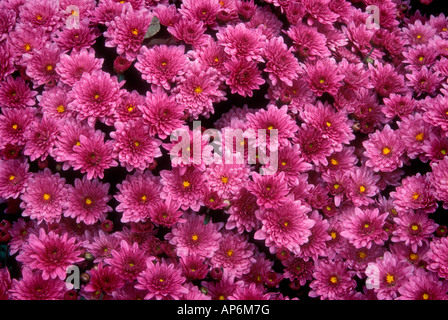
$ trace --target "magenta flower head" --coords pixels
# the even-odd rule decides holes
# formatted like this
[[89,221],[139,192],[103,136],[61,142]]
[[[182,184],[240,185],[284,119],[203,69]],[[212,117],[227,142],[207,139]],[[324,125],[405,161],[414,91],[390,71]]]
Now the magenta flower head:
[[0,82],[0,106],[5,107],[15,108],[28,107],[33,107],[36,102],[34,98],[37,94],[37,91],[31,90],[27,84],[22,77],[13,78],[12,76],[8,76],[4,81]]
[[300,251],[300,246],[307,242],[311,234],[311,229],[314,225],[315,221],[309,218],[307,214],[311,211],[310,207],[297,200],[288,199],[284,204],[273,209],[262,209],[257,212],[256,216],[262,223],[262,228],[255,232],[254,238],[258,240],[264,240],[271,253],[275,253],[278,248],[285,248],[297,255]]
[[116,47],[117,53],[130,61],[135,60],[140,51],[147,30],[151,22],[152,16],[148,10],[144,9],[134,11],[131,9],[124,12],[108,24],[108,28],[104,35],[106,38],[105,47]]
[[388,213],[380,214],[378,209],[376,208],[372,210],[368,209],[362,209],[355,207],[353,211],[345,213],[345,216],[341,217],[344,228],[340,234],[347,239],[357,248],[365,247],[369,250],[373,244],[379,245],[383,245],[385,241],[389,238],[388,234],[383,229]]
[[112,116],[122,94],[121,87],[125,83],[119,82],[115,76],[111,77],[109,73],[102,71],[95,71],[91,73],[84,73],[80,80],[75,83],[70,94],[72,100],[68,106],[72,110],[77,112],[77,117],[80,121],[87,119],[89,125],[93,127],[95,122],[97,119],[104,122],[108,119],[105,118]]
[[70,266],[85,259],[81,255],[80,245],[74,237],[70,237],[66,232],[61,236],[52,231],[47,233],[42,227],[37,234],[31,234],[19,253],[16,259],[33,270],[38,270],[42,271],[42,278],[45,280],[58,278],[63,281],[67,276],[66,269]]
[[28,182],[32,175],[29,171],[29,166],[28,162],[20,159],[12,159],[8,160],[0,160],[0,197],[6,199],[11,198],[15,199],[19,197],[26,189]]
[[46,170],[36,173],[29,179],[27,189],[21,196],[22,203],[20,205],[23,210],[22,215],[36,220],[40,223],[43,221],[50,223],[59,222],[64,211],[67,207],[67,187],[65,183],[65,178],[60,177],[59,173],[54,174],[47,168],[44,169]]
[[260,207],[268,209],[272,208],[276,208],[285,202],[287,199],[286,197],[289,192],[289,189],[285,180],[285,174],[281,172],[275,175],[261,175],[256,172],[252,172],[252,176],[253,180],[247,186],[248,191],[257,196],[257,203]]
[[134,288],[147,291],[145,298],[147,300],[153,299],[160,300],[166,299],[175,300],[179,300],[183,294],[188,294],[188,289],[182,285],[186,279],[182,275],[181,269],[176,267],[173,263],[168,264],[167,262],[153,263],[149,258],[147,261],[147,269],[140,274],[137,278],[137,283]]
[[66,54],[61,54],[60,59],[56,66],[56,71],[60,77],[60,81],[70,86],[72,86],[81,79],[83,74],[86,73],[90,74],[101,69],[104,59],[102,58],[95,58],[95,52],[92,50],[83,49],[79,51],[73,50],[70,55]]
[[323,60],[318,60],[314,63],[307,63],[305,67],[306,72],[307,76],[307,81],[311,89],[317,96],[322,96],[325,92],[335,96],[342,85],[342,80],[344,79],[344,75],[342,75],[335,61],[331,59],[321,59]]
[[444,279],[448,279],[448,265],[447,261],[448,255],[448,237],[442,237],[440,238],[434,238],[434,240],[430,242],[430,247],[429,251],[425,255],[424,259],[428,264],[427,268],[431,271],[436,273],[439,277]]
[[37,29],[41,28],[45,31],[49,32],[53,31],[59,27],[61,23],[61,11],[58,2],[56,1],[36,0],[38,1],[26,1],[20,8],[19,18],[21,22],[26,24],[32,29],[36,28]]
[[117,275],[125,280],[134,281],[140,273],[145,270],[147,266],[146,262],[148,258],[145,254],[145,251],[140,248],[137,242],[134,242],[131,247],[124,239],[120,243],[120,248],[111,251],[111,258],[106,258],[104,261],[112,267],[115,271]]
[[431,182],[434,188],[434,192],[436,199],[443,202],[443,206],[445,209],[448,208],[448,179],[447,181],[448,175],[448,158],[446,158],[441,161],[432,163],[431,165],[432,171],[429,176]]
[[367,149],[363,154],[368,158],[365,164],[376,172],[380,171],[385,172],[391,172],[403,166],[403,156],[405,151],[404,146],[400,139],[400,137],[395,130],[391,129],[389,125],[386,125],[382,131],[377,130],[376,132],[369,135],[369,139],[363,142],[363,146]]
[[191,21],[193,21],[196,23],[202,22],[206,27],[210,27],[214,29],[218,26],[216,20],[218,12],[221,8],[220,3],[212,0],[186,0],[183,1],[179,10],[179,13],[184,17]]
[[261,77],[261,72],[257,66],[256,62],[232,56],[230,60],[224,63],[224,67],[227,71],[228,75],[226,83],[230,88],[232,94],[237,93],[245,98],[247,96],[252,97],[253,95],[253,91],[259,89],[261,85],[265,84],[265,80]]
[[144,80],[151,84],[157,85],[169,90],[172,83],[176,82],[176,77],[183,73],[188,61],[187,57],[185,55],[185,50],[184,46],[172,46],[162,45],[158,46],[156,45],[150,49],[145,46],[141,48],[141,52],[137,57],[137,61],[135,64],[135,68],[140,71]]
[[409,281],[399,288],[400,295],[396,300],[448,300],[447,291],[448,289],[446,281],[440,281],[437,275],[432,272],[428,272],[423,269],[419,268],[416,272],[417,273],[409,278]]
[[49,43],[38,51],[31,53],[23,54],[24,62],[26,65],[26,75],[32,79],[34,88],[44,85],[48,85],[53,86],[58,82],[59,76],[56,72],[56,66],[60,59],[61,51],[58,46],[54,43]]

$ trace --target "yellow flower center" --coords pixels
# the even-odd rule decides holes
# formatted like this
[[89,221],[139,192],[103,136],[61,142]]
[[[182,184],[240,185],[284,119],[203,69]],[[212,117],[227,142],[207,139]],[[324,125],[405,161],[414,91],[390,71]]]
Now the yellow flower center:
[[326,122],[326,124],[329,128],[331,125],[331,123],[330,122]]
[[422,297],[424,300],[428,300],[429,299],[429,295],[426,293],[425,292],[422,296]]
[[159,282],[164,282],[166,280],[162,278],[161,279],[160,277]]
[[77,141],[76,144],[76,146],[80,146],[81,145],[80,141]]
[[42,20],[43,18],[41,15],[37,15],[36,18],[38,20]]
[[412,196],[413,200],[417,200],[418,199],[420,195],[419,194],[415,192]]
[[94,99],[98,99],[99,98],[99,94],[95,94],[94,97]]
[[62,104],[57,107],[57,112],[60,113],[64,113],[65,112],[65,108]]
[[12,127],[14,130],[17,130],[18,126],[17,124],[13,124]]
[[386,278],[386,282],[390,284],[394,282],[395,280],[393,275],[387,274]]
[[144,203],[147,199],[146,195],[143,195],[141,198],[141,199]]
[[338,184],[334,184],[334,186],[333,186],[336,191],[340,186],[339,184]]
[[87,205],[91,205],[92,204],[92,200],[88,198],[86,198],[85,202]]
[[365,186],[361,185],[359,188],[359,191],[362,193],[364,193],[366,190]]
[[285,166],[287,164],[285,163],[287,162],[283,161],[281,162],[282,166]]
[[203,89],[199,86],[195,88],[194,91],[197,95],[198,94],[202,93]]
[[414,231],[418,231],[419,230],[419,226],[415,224],[414,223],[411,227],[412,230]]
[[30,44],[26,43],[24,46],[25,51],[27,51],[27,52],[31,50],[31,48]]
[[53,66],[51,65],[47,65],[46,70],[48,71],[52,71],[53,70]]
[[134,35],[138,35],[139,33],[138,29],[135,28],[131,30],[131,33]]
[[134,142],[135,147],[139,147],[140,143],[137,141]]
[[222,177],[221,180],[225,185],[228,181],[228,177]]
[[365,259],[367,256],[368,255],[364,252],[362,251],[359,252],[359,256],[361,259]]
[[440,152],[444,155],[446,155],[447,151],[444,149],[443,148]]
[[334,165],[338,165],[339,162],[335,159],[334,158],[330,160],[331,164]]
[[184,182],[183,180],[183,187],[186,188],[190,186],[191,185],[190,182],[185,180]]
[[215,62],[219,62],[219,58],[217,57],[215,57],[214,60]]
[[271,125],[266,129],[271,130],[274,128],[272,125]]
[[226,250],[228,251],[226,252],[229,258],[230,257],[233,255],[233,250],[232,249],[228,249],[230,250]]
[[129,105],[128,107],[127,105],[127,110],[128,112],[132,112],[134,110],[135,106],[131,105]]
[[50,194],[46,193],[44,193],[43,198],[46,202],[47,201],[50,199]]
[[323,79],[321,79],[319,80],[320,84],[322,84],[326,81]]
[[365,225],[364,223],[364,228],[368,229],[370,226],[367,222]]
[[335,232],[331,232],[330,235],[332,238],[332,239],[336,239],[337,235],[337,233]]
[[336,283],[338,282],[338,278],[336,276],[332,276],[330,279],[331,283],[335,284]]
[[131,267],[132,267],[136,266],[132,263],[129,263],[130,268]]
[[14,180],[15,178],[14,174],[13,176],[12,174],[9,178],[10,181]]
[[194,235],[193,234],[191,238],[193,241],[197,241],[198,240],[198,236],[195,234]]
[[225,296],[224,295],[220,295],[222,296],[219,296],[219,300],[225,300]]
[[422,37],[419,33],[417,36],[417,39],[421,39]]
[[422,141],[424,138],[424,133],[420,133],[416,135],[416,140],[418,141]]
[[384,147],[382,151],[383,154],[386,155],[390,153],[391,151],[388,147]]
[[409,256],[410,259],[413,260],[417,260],[419,256],[417,256],[419,255],[415,253],[411,253]]

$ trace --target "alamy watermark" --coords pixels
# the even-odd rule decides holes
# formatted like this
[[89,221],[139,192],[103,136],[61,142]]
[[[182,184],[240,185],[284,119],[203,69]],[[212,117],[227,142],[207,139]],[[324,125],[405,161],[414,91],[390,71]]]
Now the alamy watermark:
[[193,131],[185,128],[179,128],[173,131],[170,136],[170,140],[173,145],[169,153],[171,161],[174,165],[187,165],[191,164],[200,165],[204,162],[206,165],[215,164],[259,164],[263,165],[260,169],[260,174],[265,175],[271,175],[276,173],[278,168],[278,130],[271,127],[264,129],[247,129],[244,131],[241,129],[225,128],[221,131],[213,128],[201,131],[201,121],[193,121]]

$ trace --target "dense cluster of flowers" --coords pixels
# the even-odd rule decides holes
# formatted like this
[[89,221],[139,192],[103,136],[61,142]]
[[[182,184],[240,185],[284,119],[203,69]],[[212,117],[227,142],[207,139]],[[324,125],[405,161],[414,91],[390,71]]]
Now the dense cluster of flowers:
[[[448,298],[448,241],[444,218],[448,203],[448,19],[443,13],[427,16],[411,10],[411,0],[125,0],[0,0],[0,208],[0,299],[161,299],[210,300],[373,299],[444,300]],[[193,121],[203,121],[203,128],[278,131],[278,171],[263,175],[266,163],[193,162],[189,164],[171,161],[169,154],[175,142],[169,139],[175,129],[187,129],[194,143]],[[74,267],[80,271],[80,287],[67,286],[67,271]],[[372,25],[368,6],[378,9],[379,21]],[[243,141],[243,159],[251,145]],[[203,140],[198,147],[204,151],[210,146]]]

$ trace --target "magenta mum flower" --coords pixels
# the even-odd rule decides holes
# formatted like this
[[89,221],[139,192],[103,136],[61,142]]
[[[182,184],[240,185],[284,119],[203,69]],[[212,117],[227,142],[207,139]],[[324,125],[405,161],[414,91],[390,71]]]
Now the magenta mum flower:
[[5,107],[15,108],[28,107],[33,107],[35,104],[35,96],[37,95],[37,91],[31,90],[22,77],[13,78],[12,76],[8,76],[4,81],[0,83],[0,106]]
[[206,224],[204,220],[205,216],[194,213],[190,213],[185,216],[186,221],[177,224],[172,227],[171,232],[166,235],[165,238],[171,244],[175,246],[177,254],[182,257],[194,254],[198,254],[204,258],[211,258],[215,252],[219,247],[222,235],[219,231],[223,226],[223,222],[214,223],[210,221]]
[[71,50],[75,51],[79,51],[85,49],[91,48],[95,44],[96,40],[101,34],[97,26],[93,25],[87,20],[82,20],[79,24],[78,28],[64,28],[56,33],[54,39],[55,42],[63,52],[67,52]]
[[101,295],[110,295],[117,290],[124,286],[124,282],[122,278],[117,276],[115,269],[110,266],[106,266],[105,267],[103,263],[99,263],[98,267],[90,269],[90,280],[88,284],[83,288],[87,295],[91,299],[99,299]]
[[29,179],[27,189],[21,196],[22,201],[20,205],[23,210],[22,215],[36,220],[40,223],[45,220],[48,223],[59,222],[64,211],[67,207],[67,187],[65,183],[66,179],[60,177],[59,173],[53,174],[47,167],[42,171],[36,173]]
[[[72,111],[68,109],[69,98],[68,97],[68,88],[63,85],[59,85],[48,89],[42,92],[42,95],[38,95],[37,99],[39,102],[39,106],[42,108],[43,118],[50,118],[54,120],[58,120],[72,118],[74,116]],[[60,131],[60,128],[57,130]]]
[[183,41],[185,44],[193,46],[195,48],[200,47],[204,45],[208,42],[209,35],[205,34],[206,28],[202,21],[197,22],[197,21],[182,17],[171,26],[168,26],[167,30],[172,36],[178,40]]
[[42,85],[54,85],[59,81],[59,76],[55,70],[56,66],[59,61],[61,52],[59,48],[55,43],[51,43],[37,51],[32,53],[33,54],[28,53],[23,55],[24,61],[26,65],[26,75],[32,79],[34,88],[36,88]]
[[134,242],[131,247],[124,239],[120,243],[120,248],[111,251],[111,257],[105,259],[104,262],[110,265],[115,271],[117,275],[125,280],[133,281],[133,280],[137,279],[138,275],[146,269],[146,264],[147,258],[145,254],[145,251],[140,248],[137,242]]
[[311,90],[318,96],[322,96],[326,92],[332,95],[336,95],[339,89],[343,85],[342,80],[344,79],[344,75],[342,75],[335,61],[331,59],[327,58],[327,59],[318,60],[314,63],[307,63],[305,68],[307,75],[307,81],[309,85]]
[[84,260],[84,258],[80,256],[81,252],[80,245],[74,237],[70,237],[66,232],[61,236],[52,231],[47,233],[42,227],[39,231],[38,235],[30,234],[27,242],[19,252],[17,259],[33,270],[37,270],[42,271],[42,277],[44,280],[60,278],[59,279],[64,281],[67,276],[66,269],[70,266],[76,263]]
[[257,90],[266,82],[261,76],[261,72],[258,68],[257,64],[251,60],[239,59],[232,56],[230,60],[224,63],[224,67],[228,73],[228,77],[226,83],[230,88],[232,94],[237,93],[244,97],[248,96],[251,97],[253,96],[253,90]]
[[230,215],[226,222],[226,229],[229,230],[236,228],[239,233],[243,233],[245,231],[250,232],[255,229],[259,226],[260,222],[256,217],[256,212],[259,208],[257,201],[257,197],[251,193],[245,188],[241,188],[235,196],[231,200],[231,206],[228,208],[228,212]]
[[272,209],[262,209],[257,212],[256,216],[262,223],[262,228],[255,232],[254,238],[258,240],[264,240],[271,253],[275,253],[277,248],[285,248],[297,255],[300,251],[300,246],[307,242],[311,234],[310,229],[314,226],[315,222],[306,215],[311,211],[311,208],[300,201],[287,200],[284,204]]
[[51,32],[59,27],[61,23],[61,12],[57,1],[36,0],[32,2],[26,1],[19,9],[19,18],[21,22],[27,24],[30,28],[34,28],[38,29],[41,28],[45,31]]
[[52,152],[57,140],[57,138],[60,132],[59,129],[60,123],[52,118],[50,117],[44,117],[41,119],[35,119],[25,134],[27,141],[25,145],[23,153],[30,158],[31,161],[38,159],[42,161],[46,160],[47,158]]
[[322,33],[318,32],[317,28],[312,26],[308,26],[304,24],[298,23],[290,27],[286,33],[293,41],[292,50],[298,54],[301,58],[305,59],[314,60],[330,56],[331,54],[327,46],[327,40],[326,36]]
[[162,45],[158,46],[156,45],[150,49],[145,46],[142,47],[141,53],[137,57],[137,61],[135,64],[135,68],[140,71],[144,80],[151,84],[157,85],[169,90],[172,83],[176,82],[176,77],[183,73],[188,61],[184,54],[185,50],[184,46],[172,46]]
[[70,55],[66,54],[61,54],[60,59],[56,66],[56,71],[60,77],[60,81],[70,86],[72,86],[81,79],[83,74],[86,73],[90,74],[101,69],[104,59],[102,58],[95,58],[95,52],[91,50],[83,49],[79,51],[73,50]]
[[448,300],[447,292],[448,288],[446,281],[440,281],[436,274],[431,272],[428,272],[423,269],[419,268],[414,275],[410,276],[409,281],[399,288],[400,295],[396,300]]
[[175,268],[174,264],[169,264],[165,262],[155,263],[148,259],[147,264],[147,269],[140,274],[137,278],[137,283],[134,288],[147,291],[145,298],[147,300],[154,298],[157,300],[170,299],[179,300],[182,295],[188,293],[188,289],[182,285],[185,281],[185,279],[182,275],[180,269]]
[[29,166],[28,162],[18,159],[11,159],[6,161],[0,160],[0,197],[5,199],[10,198],[16,199],[25,191],[28,184],[28,181],[33,174],[29,171]]
[[349,212],[341,219],[345,229],[341,231],[341,235],[346,238],[357,248],[365,247],[369,250],[373,244],[379,245],[383,245],[385,241],[389,239],[387,232],[383,230],[383,229],[388,213],[380,214],[378,209],[376,208],[372,210],[368,209],[361,210],[356,206],[353,212]]
[[19,280],[13,278],[10,293],[11,300],[62,300],[64,296],[66,289],[65,281],[58,279],[48,279],[44,280],[41,272],[32,271],[29,267],[24,267],[22,270],[22,278]]
[[217,14],[221,7],[220,3],[213,0],[186,0],[182,2],[179,11],[180,14],[189,20],[197,23],[202,22],[206,26],[208,26],[214,29],[217,25],[216,20]]
[[276,175],[261,175],[256,172],[252,172],[252,176],[253,180],[246,187],[248,191],[257,196],[257,204],[261,207],[266,209],[275,208],[281,205],[287,200],[286,197],[289,192],[289,189],[285,180],[285,174],[282,172]]
[[444,160],[437,162],[431,164],[432,171],[429,176],[431,182],[434,188],[435,194],[436,199],[443,202],[444,209],[448,208],[448,184],[447,180],[448,174],[448,158],[445,158]]
[[101,221],[105,220],[108,212],[112,211],[111,207],[107,205],[108,201],[112,198],[108,194],[110,185],[107,183],[101,183],[98,179],[88,180],[85,175],[82,179],[75,179],[74,186],[69,186],[68,197],[68,201],[70,204],[64,212],[64,216],[76,219],[77,223],[81,223],[82,222],[88,225],[91,225],[95,223],[99,220]]

